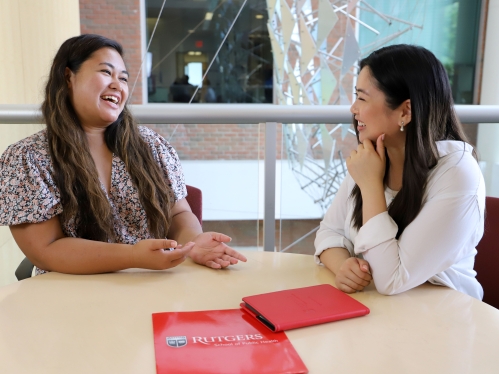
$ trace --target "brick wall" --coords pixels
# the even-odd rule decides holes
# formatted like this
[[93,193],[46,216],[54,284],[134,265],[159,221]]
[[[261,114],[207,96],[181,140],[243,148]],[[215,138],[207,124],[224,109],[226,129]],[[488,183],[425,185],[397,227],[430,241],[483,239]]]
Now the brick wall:
[[[264,155],[264,136],[265,128],[256,124],[238,124],[216,125],[197,124],[179,125],[146,125],[160,134],[168,140],[175,130],[175,132],[170,141],[176,150],[181,160],[250,160],[263,159]],[[277,158],[281,159],[281,143],[277,144]],[[281,139],[282,133],[281,125],[278,125],[278,139]]]
[[[140,4],[140,0],[80,0],[80,18],[81,34],[88,33],[99,34],[117,41],[121,43],[124,48],[125,54],[124,58],[126,65],[131,77],[129,84],[131,89],[139,72],[142,58],[141,53]],[[131,102],[133,104],[142,104],[142,73],[136,83]]]

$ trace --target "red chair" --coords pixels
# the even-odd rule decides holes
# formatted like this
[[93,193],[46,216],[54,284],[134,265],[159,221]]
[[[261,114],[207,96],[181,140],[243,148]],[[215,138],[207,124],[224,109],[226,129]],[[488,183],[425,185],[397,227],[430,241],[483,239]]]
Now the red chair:
[[[202,191],[195,187],[187,185],[187,195],[186,199],[190,206],[192,211],[198,219],[202,227]],[[18,280],[22,280],[31,277],[34,267],[34,266],[26,256],[25,258],[16,269],[15,274]]]
[[499,263],[499,198],[490,197],[486,197],[485,229],[483,237],[477,246],[477,252],[474,269],[477,273],[477,278],[484,290],[484,296],[483,301],[492,306],[499,309],[499,286],[497,266]]
[[195,187],[187,185],[187,195],[186,199],[190,206],[193,213],[195,214],[199,221],[202,227],[202,191],[199,189]]

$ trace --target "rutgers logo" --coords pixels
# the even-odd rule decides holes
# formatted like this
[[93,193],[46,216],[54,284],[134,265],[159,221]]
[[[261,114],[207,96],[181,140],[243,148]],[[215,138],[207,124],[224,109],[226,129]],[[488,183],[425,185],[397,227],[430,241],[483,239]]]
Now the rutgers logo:
[[186,336],[175,336],[173,337],[166,337],[166,342],[168,346],[177,348],[180,347],[187,345],[187,341]]

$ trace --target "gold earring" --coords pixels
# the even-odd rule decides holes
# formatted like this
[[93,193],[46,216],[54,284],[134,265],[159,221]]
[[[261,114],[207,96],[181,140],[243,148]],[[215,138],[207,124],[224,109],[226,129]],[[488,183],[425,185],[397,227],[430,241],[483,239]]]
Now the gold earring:
[[404,130],[404,123],[402,120],[400,127],[400,131],[403,132]]

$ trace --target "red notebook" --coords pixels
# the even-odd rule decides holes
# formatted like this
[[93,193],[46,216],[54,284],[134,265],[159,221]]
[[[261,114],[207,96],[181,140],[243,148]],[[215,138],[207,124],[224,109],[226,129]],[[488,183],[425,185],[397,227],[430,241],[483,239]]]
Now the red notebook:
[[370,311],[366,306],[339,290],[328,284],[323,284],[315,286],[286,290],[251,296],[243,298],[244,303],[240,304],[242,309],[273,331],[281,331],[360,316],[367,315]]
[[173,312],[157,313],[152,315],[157,373],[215,374],[254,373],[308,373],[307,369],[290,342],[284,332],[272,333],[259,322],[239,309],[191,312]]

